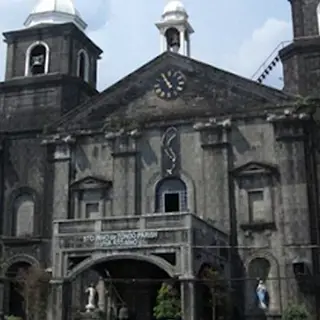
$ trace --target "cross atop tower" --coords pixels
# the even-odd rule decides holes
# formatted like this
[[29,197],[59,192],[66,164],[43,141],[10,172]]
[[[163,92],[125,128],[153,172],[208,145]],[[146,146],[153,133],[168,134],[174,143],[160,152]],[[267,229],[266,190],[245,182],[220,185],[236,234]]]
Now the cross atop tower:
[[86,29],[87,25],[81,17],[79,13],[76,9],[73,0],[38,0],[38,2],[32,11],[29,15],[24,23],[25,27],[33,27],[39,25],[57,24],[61,24],[71,22],[75,24],[79,29],[83,31]]
[[189,17],[185,8],[181,0],[169,0],[165,7],[160,22],[156,23],[156,25],[160,32],[161,38],[161,52],[170,51],[176,52],[185,55],[190,56],[191,52],[190,43],[190,36],[194,31],[188,20]]

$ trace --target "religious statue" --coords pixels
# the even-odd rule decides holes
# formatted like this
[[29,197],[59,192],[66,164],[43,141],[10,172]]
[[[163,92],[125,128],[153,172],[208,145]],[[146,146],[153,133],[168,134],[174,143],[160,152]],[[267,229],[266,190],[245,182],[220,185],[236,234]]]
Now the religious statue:
[[96,289],[95,289],[93,284],[91,283],[88,288],[87,288],[85,292],[88,293],[88,302],[85,308],[87,312],[90,312],[96,309],[95,302],[96,293]]
[[129,315],[128,308],[127,309],[126,305],[122,305],[119,311],[119,315],[118,316],[119,320],[125,320],[129,319]]
[[269,298],[268,291],[263,281],[261,280],[260,279],[258,285],[256,289],[256,293],[258,300],[259,307],[264,310],[265,310],[268,308]]

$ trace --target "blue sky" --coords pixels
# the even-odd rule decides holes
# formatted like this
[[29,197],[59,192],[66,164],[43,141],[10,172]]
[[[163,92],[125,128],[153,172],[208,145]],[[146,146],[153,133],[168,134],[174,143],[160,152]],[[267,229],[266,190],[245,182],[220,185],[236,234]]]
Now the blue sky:
[[[283,0],[184,0],[192,25],[195,30],[191,40],[192,57],[215,66],[250,78],[281,41],[292,39],[291,15],[289,1]],[[83,18],[89,25],[87,33],[104,51],[99,67],[99,89],[101,90],[115,82],[156,56],[160,53],[160,43],[158,31],[154,24],[160,17],[167,0],[75,0],[77,7],[81,13]],[[18,29],[23,27],[23,22],[37,0],[0,0],[0,31],[5,31]],[[267,80],[266,84],[282,88],[281,73],[281,64]],[[2,42],[0,49],[0,79],[3,80],[4,68],[5,44]]]

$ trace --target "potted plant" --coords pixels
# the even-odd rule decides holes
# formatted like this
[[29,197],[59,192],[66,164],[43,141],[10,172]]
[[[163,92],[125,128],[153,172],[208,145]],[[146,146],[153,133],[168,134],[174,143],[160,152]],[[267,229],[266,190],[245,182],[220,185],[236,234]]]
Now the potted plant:
[[282,320],[308,320],[310,317],[310,315],[306,308],[303,304],[296,304],[290,303],[285,309],[282,315]]
[[156,304],[153,310],[153,314],[156,320],[173,320],[180,319],[181,315],[181,304],[179,296],[177,292],[173,286],[167,283],[163,283],[160,288],[158,292],[156,300]]

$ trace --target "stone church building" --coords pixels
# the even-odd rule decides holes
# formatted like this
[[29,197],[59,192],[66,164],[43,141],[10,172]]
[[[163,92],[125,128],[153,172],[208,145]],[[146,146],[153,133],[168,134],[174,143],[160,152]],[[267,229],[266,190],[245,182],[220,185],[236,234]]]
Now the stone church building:
[[[85,291],[92,281],[98,295],[97,303],[102,319],[115,319],[125,305],[131,319],[155,319],[153,311],[159,286],[166,281],[176,286],[184,320],[228,319],[226,309],[233,319],[279,318],[289,302],[304,303],[315,319],[320,317],[319,200],[318,103],[320,76],[320,0],[291,0],[294,40],[279,52],[284,72],[284,89],[277,90],[192,59],[191,49],[193,29],[186,10],[180,0],[169,0],[156,26],[160,34],[161,54],[101,93],[97,89],[97,63],[103,51],[85,34],[86,24],[70,0],[39,0],[20,30],[5,32],[3,36],[7,47],[5,79],[0,85],[0,169],[2,281],[0,287],[0,314],[24,317],[26,308],[11,281],[22,267],[39,266],[51,274],[52,287],[47,314],[49,320],[74,319],[82,316],[86,319],[95,313],[85,313],[88,300]],[[204,269],[213,271],[224,281],[229,304],[222,307],[214,300],[216,289],[202,275]],[[266,310],[257,307],[256,290],[259,279],[264,283],[269,297]]]

